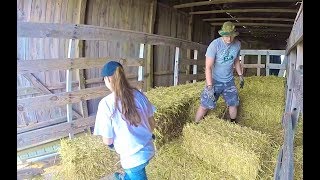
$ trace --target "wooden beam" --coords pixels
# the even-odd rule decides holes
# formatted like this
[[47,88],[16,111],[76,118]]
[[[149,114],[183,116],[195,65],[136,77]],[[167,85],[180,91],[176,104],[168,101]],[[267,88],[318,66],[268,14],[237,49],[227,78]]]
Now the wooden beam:
[[[79,6],[80,6],[79,11],[79,17],[76,22],[82,24],[86,23],[85,22],[85,13],[87,2],[87,0],[81,0]],[[85,82],[84,69],[76,69],[77,74],[77,78],[79,81],[79,89],[85,89],[86,87]],[[84,51],[84,45],[83,47],[84,42],[79,40],[76,40],[75,43],[76,48],[75,51],[75,56],[78,57],[82,57],[82,55]],[[84,100],[79,103],[80,106],[81,114],[83,118],[88,117],[88,112],[87,101]]]
[[240,50],[240,55],[265,55],[269,54],[270,55],[285,55],[285,50],[257,50],[247,49],[244,49]]
[[263,64],[243,64],[243,68],[265,68],[265,65]]
[[[234,23],[235,26],[263,26],[278,27],[291,27],[294,25],[290,24],[283,24],[267,23]],[[219,26],[224,24],[222,23],[209,23],[214,26],[220,25]]]
[[[99,87],[89,88],[81,90],[77,90],[70,92],[64,92],[56,94],[50,94],[42,96],[21,99],[17,99],[17,111],[20,112],[24,112],[32,110],[42,109],[53,108],[51,107],[61,106],[65,105],[69,103],[77,103],[83,100],[88,100],[105,96],[107,94],[110,92],[107,88],[108,87],[102,86],[104,87]],[[139,88],[143,87],[143,82],[139,81],[130,81],[132,82],[128,82],[134,87],[138,87]]]
[[[146,57],[146,66],[145,66],[147,70],[146,72],[150,75],[147,78],[147,90],[150,90],[154,85],[154,74],[153,76],[154,67],[153,69],[154,64],[154,60],[153,55],[154,49],[152,45],[147,44],[146,47],[147,54]],[[151,4],[150,5],[150,9],[149,26],[149,30],[148,28],[149,33],[153,34],[154,32],[155,21],[157,8],[157,0],[152,0]]]
[[92,40],[111,41],[124,42],[139,43],[155,45],[165,45],[175,47],[180,47],[184,49],[198,49],[204,51],[206,50],[207,46],[202,44],[172,37],[153,34],[135,31],[119,29],[98,26],[78,24],[45,23],[24,22],[17,22],[17,36],[20,37],[41,38],[45,38],[49,37],[54,38],[77,39],[82,40]]
[[17,88],[17,97],[22,96],[36,94],[42,93],[38,88],[32,87],[21,87]]
[[205,65],[205,61],[203,58],[202,60],[200,59],[196,60],[192,59],[183,59],[179,62],[179,66],[194,65],[200,65],[204,66]]
[[88,69],[96,67],[102,67],[107,62],[112,60],[116,60],[120,62],[123,66],[143,66],[144,62],[144,60],[139,58],[140,59],[134,58],[123,59],[108,57],[104,57],[102,58],[82,58],[60,59],[52,59],[30,60],[21,60],[17,61],[17,73],[20,74],[30,73],[42,71],[58,70],[75,69]]
[[205,1],[195,2],[180,4],[172,6],[177,9],[182,8],[192,7],[199,6],[209,5],[216,4],[234,3],[271,3],[276,2],[274,3],[285,2],[296,2],[300,0],[215,0],[211,1]]
[[28,148],[48,142],[62,138],[66,137],[69,133],[67,132],[80,132],[89,127],[93,126],[95,122],[95,116],[91,116],[86,118],[82,118],[72,122],[60,123],[62,124],[55,125],[24,133],[20,134],[17,135],[17,151]]
[[301,4],[299,11],[299,12],[296,17],[295,22],[294,24],[288,40],[286,51],[286,54],[289,54],[292,48],[296,46],[297,44],[303,40],[303,4]]
[[201,11],[191,12],[188,14],[198,14],[198,15],[202,14],[206,14],[223,13],[247,13],[252,12],[271,13],[297,13],[298,11],[299,10],[291,9],[230,9],[228,10],[219,10]]
[[179,82],[183,82],[183,83],[187,81],[197,80],[201,80],[205,79],[205,74],[191,74],[185,75],[187,74],[181,74],[179,77]]
[[280,179],[288,180],[293,179],[293,155],[293,138],[294,134],[293,133],[292,120],[291,113],[285,113],[283,118],[284,132],[284,139],[283,152],[282,163],[280,171]]
[[252,28],[249,27],[245,28],[237,28],[237,31],[241,33],[250,32],[248,31],[255,32],[283,32],[290,33],[291,31],[291,29],[287,28],[276,28],[278,29],[272,28]]
[[235,20],[233,21],[240,20],[240,21],[243,20],[256,21],[260,20],[265,21],[285,21],[294,22],[294,19],[286,18],[269,18],[253,17],[246,17],[240,18],[242,17],[238,17],[234,18],[211,18],[203,19],[203,21],[230,21]]
[[[67,120],[66,116],[61,118],[52,119],[44,121],[40,121],[40,122],[23,127],[19,128],[17,128],[17,134],[18,134],[30,131],[37,129],[38,129],[49,126],[57,124],[64,122],[68,121]],[[78,117],[74,116],[73,118],[75,119]]]

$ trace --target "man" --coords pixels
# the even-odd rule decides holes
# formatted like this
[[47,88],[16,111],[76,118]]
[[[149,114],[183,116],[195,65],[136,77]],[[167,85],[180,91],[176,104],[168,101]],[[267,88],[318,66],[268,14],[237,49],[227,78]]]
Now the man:
[[239,40],[234,38],[240,33],[236,32],[235,26],[232,22],[228,21],[223,24],[222,28],[217,32],[222,36],[218,38],[213,40],[208,47],[206,53],[205,75],[206,77],[206,85],[204,89],[201,94],[201,104],[198,109],[196,114],[195,121],[197,124],[203,118],[209,109],[213,109],[216,107],[216,103],[221,94],[222,95],[228,107],[229,112],[230,116],[231,122],[236,122],[237,112],[237,108],[239,104],[239,98],[237,89],[235,85],[233,74],[233,67],[235,67],[236,71],[239,76],[240,80],[240,87],[243,88],[244,83],[244,79],[242,74],[242,70],[239,57],[240,55],[241,44]]

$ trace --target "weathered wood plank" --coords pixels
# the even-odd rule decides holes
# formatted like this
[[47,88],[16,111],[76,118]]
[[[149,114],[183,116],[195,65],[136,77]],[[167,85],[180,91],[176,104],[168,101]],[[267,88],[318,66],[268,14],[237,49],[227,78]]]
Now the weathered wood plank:
[[[278,24],[274,23],[234,23],[235,26],[261,26],[276,27],[292,27],[292,25],[290,24],[280,24],[276,23]],[[209,23],[214,26],[219,26],[223,25],[223,23]]]
[[216,4],[233,3],[266,3],[277,2],[275,3],[282,2],[296,2],[299,0],[215,0],[213,1],[202,1],[196,2],[186,3],[175,5],[173,7],[178,9],[179,8],[183,8],[199,6],[209,5]]
[[293,89],[293,93],[296,97],[296,100],[298,105],[301,109],[302,113],[303,111],[303,72],[302,74],[299,70],[295,70],[293,73],[294,78],[293,76],[294,82]]
[[[17,100],[17,111],[20,112],[24,112],[32,110],[49,108],[57,106],[61,106],[65,105],[69,103],[77,103],[83,100],[87,100],[97,98],[104,96],[110,92],[107,88],[108,87],[102,86],[104,87],[98,87],[90,88],[68,92],[64,92],[57,94],[53,94],[35,97],[20,99]],[[133,86],[139,88],[143,87],[143,82],[141,81],[136,81],[134,82],[128,82]]]
[[[261,65],[261,55],[258,55],[258,59],[257,64],[260,65]],[[258,66],[257,71],[257,76],[260,76],[260,68]]]
[[238,20],[248,20],[252,21],[252,20],[256,21],[258,20],[269,21],[285,21],[294,22],[294,19],[286,18],[270,18],[254,17],[246,17],[240,18],[242,17],[237,17],[235,18],[211,18],[201,19],[204,21],[230,21],[235,20],[233,21]]
[[266,68],[273,69],[280,69],[285,70],[286,68],[285,64],[281,64],[269,63],[270,64],[266,65]]
[[44,171],[44,170],[40,168],[25,168],[21,169],[18,169],[17,172],[17,180],[31,179],[32,178],[45,172]]
[[34,87],[18,87],[17,90],[17,97],[22,96],[36,94],[42,93],[38,88]]
[[205,74],[191,74],[185,75],[187,74],[181,74],[179,77],[179,82],[181,82],[185,83],[187,81],[197,80],[201,80],[205,79]]
[[265,55],[269,54],[270,55],[285,55],[285,50],[258,50],[242,49],[244,50],[240,50],[240,55]]
[[45,23],[17,22],[17,33],[18,37],[30,37],[45,38],[49,37],[56,38],[75,39],[84,40],[96,40],[117,41],[148,44],[155,45],[167,45],[176,47],[180,47],[184,49],[190,48],[191,49],[206,50],[207,46],[202,44],[193,42],[186,40],[165,36],[142,32],[110,28],[97,26],[77,24],[65,24]]
[[69,132],[80,132],[89,127],[93,126],[95,122],[95,116],[90,116],[90,117],[79,119],[75,121],[71,122],[62,123],[57,125],[51,126],[28,132],[20,134],[17,135],[17,151],[44,143],[59,139],[68,136]]
[[[154,47],[151,45],[147,44],[146,47],[146,53],[147,51],[146,60],[146,71],[149,75],[147,78],[147,90],[149,90],[154,87],[154,76],[153,74],[154,70],[153,65],[154,67],[154,56],[153,58]],[[152,1],[150,5],[149,15],[150,13],[149,19],[149,23],[148,32],[152,34],[154,33],[154,29],[156,16],[157,8],[157,0],[152,0]]]
[[[39,89],[42,93],[46,95],[47,94],[53,94],[50,90],[43,85],[35,76],[30,73],[26,74],[24,74],[24,77],[30,81],[35,87]],[[74,110],[72,110],[76,117],[81,117],[79,113],[78,113]]]
[[243,68],[265,68],[265,65],[263,64],[243,64]]
[[105,57],[103,58],[82,58],[60,59],[51,59],[35,60],[31,60],[17,61],[17,73],[20,74],[30,73],[42,71],[58,70],[73,69],[87,69],[97,67],[102,67],[107,62],[113,60],[119,61],[123,66],[143,66],[144,62],[144,59],[138,58],[132,58],[122,59],[109,57]]
[[188,14],[198,14],[198,15],[202,14],[206,14],[223,13],[242,13],[255,12],[268,13],[266,12],[275,13],[279,12],[282,13],[297,13],[298,11],[299,10],[291,9],[269,9],[265,8],[267,9],[235,9],[223,10],[219,10],[201,11],[191,12]]
[[181,51],[179,47],[177,47],[175,48],[175,52],[174,67],[174,84],[173,84],[174,86],[178,85],[179,79],[179,58],[180,60],[179,55],[180,54],[182,53],[179,51]]
[[[63,118],[49,119],[51,120],[41,121],[40,122],[33,124],[29,125],[25,127],[17,128],[17,134],[19,134],[30,131],[37,129],[38,129],[60,123],[68,121],[66,117],[61,117]],[[73,119],[77,119],[77,118],[74,114]]]
[[287,43],[286,54],[289,54],[292,48],[296,46],[297,44],[303,40],[303,4],[302,2],[298,13],[296,17],[295,22],[293,26]]
[[292,118],[292,114],[290,113],[285,113],[283,118],[284,134],[284,139],[283,154],[282,163],[280,171],[280,179],[283,180],[292,180],[293,178],[293,139],[294,133],[293,135]]
[[181,59],[181,61],[179,63],[180,66],[193,65],[205,65],[205,61],[203,58],[202,60],[198,59],[199,60],[191,59]]

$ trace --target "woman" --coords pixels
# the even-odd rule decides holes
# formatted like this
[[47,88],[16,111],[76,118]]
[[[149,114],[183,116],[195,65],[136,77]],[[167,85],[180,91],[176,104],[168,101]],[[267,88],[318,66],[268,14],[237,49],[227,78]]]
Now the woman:
[[153,142],[153,131],[155,127],[155,121],[153,115],[155,111],[155,107],[150,102],[146,96],[137,89],[130,86],[125,76],[123,68],[121,64],[115,61],[110,61],[102,68],[102,76],[107,87],[112,93],[102,99],[99,104],[95,122],[94,135],[101,135],[103,138],[103,142],[120,154],[120,162],[125,172],[124,174],[116,173],[114,175],[116,179],[146,180],[147,178],[145,168],[146,166],[154,155],[155,149]]

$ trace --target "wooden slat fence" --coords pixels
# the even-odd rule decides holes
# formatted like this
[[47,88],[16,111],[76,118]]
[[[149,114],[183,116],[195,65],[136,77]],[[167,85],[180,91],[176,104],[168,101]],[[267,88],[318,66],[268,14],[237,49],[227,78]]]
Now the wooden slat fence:
[[302,113],[303,118],[303,4],[301,4],[300,8],[295,20],[287,45],[286,53],[286,57],[288,61],[287,66],[287,74],[286,99],[286,103],[285,112],[282,119],[282,123],[284,130],[284,143],[281,148],[278,155],[277,163],[276,167],[274,171],[274,180],[292,180],[294,176],[294,163],[293,156],[294,158],[293,146],[295,130],[296,126],[297,126],[300,113]]
[[[38,23],[32,22],[17,22],[17,33],[18,37],[31,38],[55,38],[77,40],[89,40],[110,41],[140,43],[139,57],[115,57],[89,58],[83,57],[77,58],[71,57],[63,59],[52,59],[20,60],[17,61],[17,74],[26,74],[35,73],[40,71],[61,70],[65,70],[69,71],[82,69],[97,68],[101,68],[107,61],[116,60],[120,62],[125,66],[134,66],[139,67],[136,75],[132,74],[128,74],[128,80],[136,79],[130,82],[132,85],[142,90],[145,77],[149,75],[144,73],[144,69],[151,69],[147,65],[144,55],[147,48],[144,47],[147,45],[158,45],[169,46],[174,48],[194,50],[196,52],[200,50],[204,51],[207,46],[197,43],[181,39],[141,32],[81,24]],[[80,102],[105,96],[106,94],[110,93],[103,84],[102,78],[86,79],[84,83],[102,83],[102,87],[83,88],[76,90],[72,90],[72,87],[79,85],[81,82],[72,82],[71,79],[64,84],[56,85],[62,87],[71,88],[71,92],[65,92],[53,94],[53,93],[27,98],[17,99],[17,113],[21,113],[39,109],[44,109],[59,106],[64,106]],[[84,117],[80,117],[74,121],[70,121],[46,127],[34,126],[40,129],[36,129],[20,130],[17,135],[17,149],[18,151],[46,143],[68,136],[69,133],[74,134],[81,132],[85,129],[94,125],[95,116]],[[38,92],[30,89],[19,89],[20,93],[25,93]],[[194,75],[196,77],[186,75],[184,78],[194,79],[199,75]],[[68,116],[72,117],[72,112],[68,112]],[[184,65],[188,65],[186,61]]]

